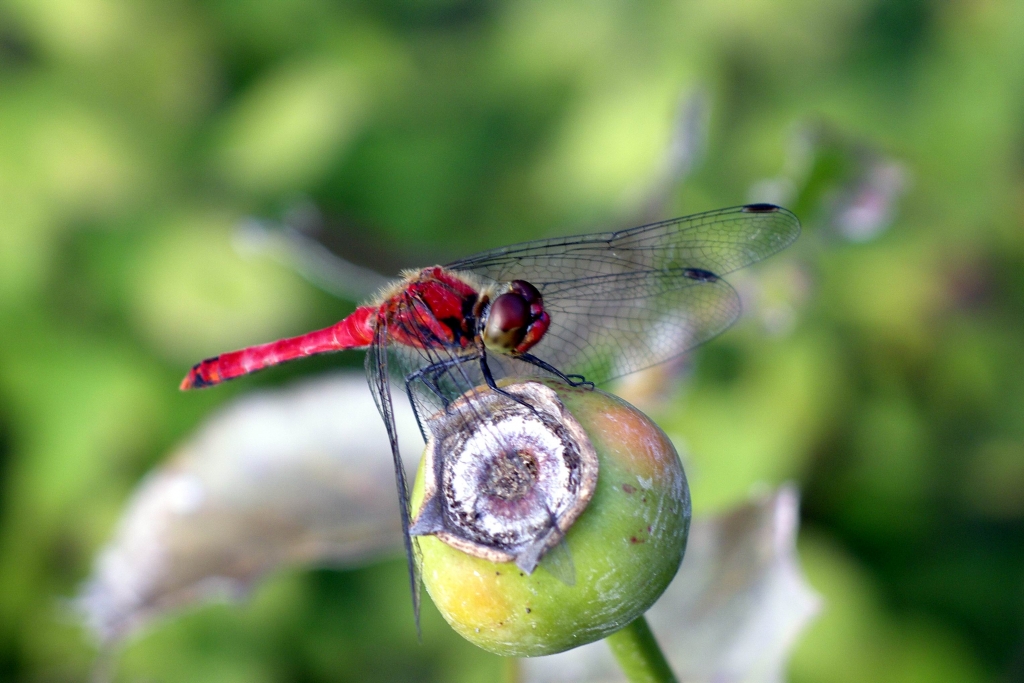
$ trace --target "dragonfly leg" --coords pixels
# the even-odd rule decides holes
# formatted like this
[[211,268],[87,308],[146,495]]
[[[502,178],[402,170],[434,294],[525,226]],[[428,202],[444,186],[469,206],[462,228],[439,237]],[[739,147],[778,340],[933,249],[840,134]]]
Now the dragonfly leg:
[[536,414],[536,409],[529,403],[517,396],[508,392],[497,386],[486,359],[486,353],[481,351],[479,355],[481,370],[487,385],[492,391],[503,395],[528,408]]
[[594,383],[586,380],[584,376],[576,374],[572,374],[566,375],[553,366],[539,358],[529,353],[519,353],[515,357],[553,374],[573,387],[583,387],[587,389],[594,389]]
[[[406,376],[405,381],[407,394],[412,398],[411,385],[416,381],[421,382],[441,403],[446,411],[451,403],[440,389],[438,382],[441,375],[453,367],[476,360],[479,356],[473,355],[454,357],[428,365]],[[413,404],[415,413],[415,401]]]
[[412,375],[417,373],[413,373],[405,378],[405,385],[406,393],[409,398],[409,402],[422,438],[427,442],[427,435],[422,423],[412,392],[411,383],[417,378]]
[[[446,366],[435,371],[436,366],[430,365],[407,376],[405,380],[407,391],[411,397],[411,386],[414,382],[419,381],[433,393],[441,402],[444,408],[447,409],[449,404],[448,400],[443,394],[438,386],[437,382],[440,372],[448,368]],[[432,371],[433,376],[430,376]]]

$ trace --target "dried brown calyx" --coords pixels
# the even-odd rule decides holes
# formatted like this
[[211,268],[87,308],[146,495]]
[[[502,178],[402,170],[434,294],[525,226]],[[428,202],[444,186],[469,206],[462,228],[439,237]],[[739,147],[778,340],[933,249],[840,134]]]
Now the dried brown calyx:
[[489,389],[477,389],[426,420],[431,433],[425,450],[424,501],[410,531],[414,535],[434,535],[448,545],[479,558],[497,562],[515,562],[524,572],[531,573],[546,552],[557,545],[591,500],[597,484],[598,466],[596,451],[584,431],[551,388],[533,381],[509,386],[503,389],[523,402]]

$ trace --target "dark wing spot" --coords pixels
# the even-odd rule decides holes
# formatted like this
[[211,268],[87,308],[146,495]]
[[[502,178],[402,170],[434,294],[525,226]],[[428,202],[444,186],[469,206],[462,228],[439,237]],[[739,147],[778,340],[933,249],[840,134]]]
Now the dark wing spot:
[[718,280],[718,276],[711,272],[706,270],[694,268],[685,268],[683,272],[684,277],[697,281],[704,282],[714,282]]
[[770,213],[779,211],[780,207],[767,203],[755,203],[753,204],[745,205],[742,209],[743,212],[754,213]]

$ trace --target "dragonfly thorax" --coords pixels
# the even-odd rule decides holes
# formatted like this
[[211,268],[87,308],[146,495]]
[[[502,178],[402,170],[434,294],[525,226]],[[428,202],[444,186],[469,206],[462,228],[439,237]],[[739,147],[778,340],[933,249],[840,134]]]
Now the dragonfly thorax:
[[523,353],[540,341],[547,329],[550,321],[548,314],[544,309],[541,294],[532,284],[523,280],[514,280],[509,285],[509,289],[495,298],[481,315],[481,338],[488,350],[505,354]]

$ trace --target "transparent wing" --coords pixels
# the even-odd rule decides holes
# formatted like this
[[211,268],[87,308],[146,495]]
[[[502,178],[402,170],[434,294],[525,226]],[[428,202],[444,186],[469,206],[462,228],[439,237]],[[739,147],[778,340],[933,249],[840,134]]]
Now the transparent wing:
[[365,368],[369,385],[376,404],[386,427],[393,457],[403,534],[404,546],[406,552],[417,634],[420,635],[420,584],[416,548],[409,532],[410,524],[409,492],[399,446],[389,382],[387,320],[383,319],[378,321],[373,343],[368,349],[365,361]]
[[[668,360],[724,331],[740,314],[739,296],[721,277],[763,259],[791,244],[800,234],[799,220],[789,211],[773,205],[755,204],[704,213],[620,231],[534,241],[497,249],[448,264],[449,269],[471,272],[495,284],[523,278],[539,288],[552,321],[547,334],[530,352],[567,374],[581,374],[598,383]],[[514,365],[504,372],[532,374]]]
[[527,272],[552,286],[594,276],[630,271],[684,267],[704,269],[721,276],[759,261],[791,244],[800,234],[799,220],[789,210],[769,204],[754,204],[717,210],[663,221],[625,230],[538,240],[494,249],[448,264],[448,268],[472,271],[499,282],[514,279]]
[[669,271],[663,274],[653,273],[618,279],[613,290],[595,299],[578,299],[574,297],[556,297],[547,307],[552,319],[548,333],[531,352],[567,374],[579,374],[596,383],[604,382],[671,359],[723,332],[739,317],[741,309],[738,295],[725,280],[691,280]]

